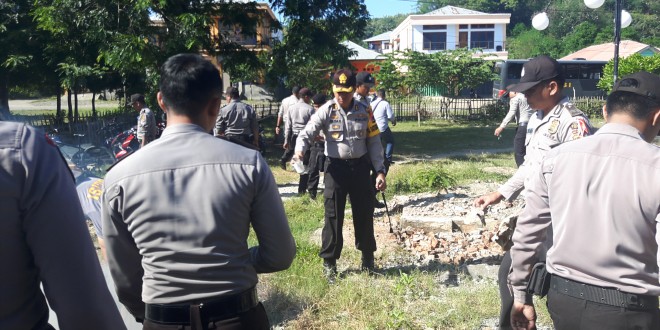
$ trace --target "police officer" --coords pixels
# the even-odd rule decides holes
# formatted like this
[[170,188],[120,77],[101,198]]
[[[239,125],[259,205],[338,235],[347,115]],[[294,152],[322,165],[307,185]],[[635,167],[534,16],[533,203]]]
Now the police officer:
[[146,105],[144,95],[140,94],[133,94],[131,97],[131,106],[137,111],[139,112],[136,135],[141,148],[147,144],[156,139],[158,131],[154,114]]
[[[48,323],[49,313],[46,297],[56,315],[61,329],[126,329],[107,286],[76,195],[73,176],[54,143],[46,138],[44,133],[24,124],[0,121],[0,205],[0,263],[4,265],[0,269],[0,329],[53,329]],[[42,282],[45,295],[39,287]]]
[[517,123],[516,133],[514,139],[514,153],[515,161],[518,167],[523,163],[526,152],[525,141],[527,130],[527,124],[534,111],[527,103],[527,101],[523,93],[518,93],[513,91],[509,91],[509,95],[510,99],[509,103],[510,107],[508,113],[502,121],[499,127],[495,129],[494,135],[498,137],[510,121],[515,118]]
[[[302,88],[299,92],[299,101],[288,109],[288,113],[286,127],[284,149],[288,149],[294,152],[297,138],[299,133],[305,126],[314,112],[314,108],[310,104],[312,93],[308,88]],[[308,173],[306,172],[300,174],[298,189],[298,194],[303,194],[306,192],[308,181]],[[308,149],[303,159],[303,164],[308,166],[310,153]]]
[[[285,127],[288,115],[288,111],[291,106],[295,104],[299,101],[299,95],[300,87],[294,86],[292,89],[292,95],[283,99],[279,108],[277,121],[276,126],[276,135],[280,134],[282,123]],[[285,148],[285,150],[280,160],[280,167],[284,170],[286,170],[286,163],[292,158],[293,154],[293,150],[289,150]]]
[[[485,210],[489,205],[497,203],[505,199],[509,201],[514,199],[528,186],[531,175],[540,165],[542,159],[549,150],[563,143],[581,138],[591,134],[593,129],[586,115],[561,95],[564,84],[564,79],[561,68],[557,61],[545,55],[541,55],[530,60],[523,65],[520,82],[512,87],[511,91],[524,93],[530,106],[537,111],[528,122],[526,138],[526,149],[527,153],[523,163],[512,177],[496,191],[475,199],[474,206]],[[501,305],[500,326],[504,328],[509,327],[509,317],[513,301],[507,281],[511,260],[510,255],[507,250],[500,266],[498,281],[500,288]],[[509,242],[502,242],[505,249],[509,247]]]
[[[207,326],[219,329],[269,329],[268,317],[256,294],[257,274],[287,269],[295,256],[295,245],[274,178],[266,162],[258,152],[209,135],[217,117],[221,100],[221,82],[219,72],[213,64],[197,54],[180,54],[169,58],[162,67],[158,103],[168,114],[168,126],[158,141],[116,165],[106,174],[102,199],[102,220],[109,264],[119,299],[136,318],[143,319],[146,330],[176,327],[205,330]],[[255,230],[260,245],[248,248],[249,227]],[[159,160],[146,170],[141,164],[154,159]]]
[[335,98],[324,105],[314,114],[307,125],[299,134],[295,149],[296,157],[302,158],[305,152],[313,142],[315,137],[322,131],[325,136],[326,169],[324,178],[325,188],[324,192],[325,222],[322,232],[322,244],[319,256],[324,259],[324,268],[327,279],[332,283],[336,276],[336,260],[340,257],[343,245],[342,229],[347,194],[351,200],[356,246],[362,253],[362,269],[370,271],[374,270],[374,253],[376,245],[373,229],[373,204],[374,188],[369,174],[372,164],[378,173],[375,190],[384,190],[386,186],[382,146],[380,142],[379,133],[369,107],[353,98],[356,85],[355,75],[349,70],[343,69],[337,71],[333,77],[333,91]]
[[360,71],[356,76],[356,87],[354,95],[354,99],[367,105],[370,103],[368,97],[370,89],[375,85],[375,80],[371,74],[365,71]]
[[375,119],[381,134],[381,139],[384,144],[385,142],[385,155],[384,153],[386,169],[387,171],[389,169],[389,165],[393,163],[392,158],[394,143],[394,139],[393,134],[389,126],[389,122],[391,122],[392,126],[396,126],[396,118],[390,104],[386,100],[386,93],[384,89],[378,89],[376,98],[370,103],[373,110]]
[[544,258],[539,252],[546,236],[551,236],[553,243],[547,253],[546,266],[551,277],[547,305],[556,329],[660,329],[660,311],[657,306],[660,293],[658,247],[660,240],[660,197],[657,190],[660,185],[660,148],[651,143],[660,131],[660,76],[643,71],[622,78],[614,87],[607,99],[603,114],[607,122],[594,136],[561,146],[549,152],[538,170],[533,175],[526,199],[527,205],[519,220],[513,237],[514,243],[511,252],[513,268],[510,278],[514,291],[515,303],[511,318],[513,327],[523,329],[530,328],[535,323],[535,312],[531,297],[524,292],[533,265]]
[[227,138],[231,141],[236,140],[250,144],[258,148],[259,144],[259,131],[256,113],[251,106],[241,101],[238,89],[230,86],[226,89],[225,97],[228,104],[221,109],[215,124],[215,132],[216,136],[223,136]]
[[100,198],[102,193],[103,179],[93,177],[89,177],[76,186],[77,193],[85,218],[92,223],[96,233],[97,241],[102,253],[103,257],[107,259],[105,248],[105,243],[103,239],[103,235],[101,221],[101,205]]
[[[319,135],[315,137],[314,141],[310,149],[310,157],[308,171],[308,185],[307,187],[308,193],[311,199],[316,199],[320,177],[320,172],[324,170],[325,157],[324,150],[325,139],[322,132]],[[312,99],[312,104],[316,112],[321,106],[327,102],[326,95],[322,93],[317,93]]]

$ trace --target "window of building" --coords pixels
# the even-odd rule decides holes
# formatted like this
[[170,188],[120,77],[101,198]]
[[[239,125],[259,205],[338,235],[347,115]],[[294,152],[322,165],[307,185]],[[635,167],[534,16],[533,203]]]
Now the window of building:
[[494,31],[472,31],[470,34],[470,48],[493,49],[495,48],[494,43]]
[[446,32],[424,32],[423,35],[423,50],[446,50]]
[[423,25],[423,30],[446,30],[446,25]]
[[494,24],[472,24],[471,27],[473,29],[490,29],[494,28]]

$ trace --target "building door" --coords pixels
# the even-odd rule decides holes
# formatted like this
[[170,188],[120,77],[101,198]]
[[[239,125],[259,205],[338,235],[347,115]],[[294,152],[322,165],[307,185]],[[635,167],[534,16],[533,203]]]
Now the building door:
[[468,32],[466,31],[462,31],[460,32],[459,33],[459,48],[466,48],[468,45]]

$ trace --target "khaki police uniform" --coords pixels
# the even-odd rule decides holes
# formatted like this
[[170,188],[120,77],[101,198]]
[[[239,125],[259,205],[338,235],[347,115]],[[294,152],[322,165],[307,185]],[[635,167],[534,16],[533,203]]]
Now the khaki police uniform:
[[299,134],[295,149],[296,153],[307,151],[320,131],[325,135],[325,150],[326,160],[324,182],[325,223],[322,232],[322,245],[319,256],[325,259],[336,259],[340,257],[343,245],[342,229],[347,195],[350,195],[352,208],[356,248],[362,252],[371,253],[377,249],[373,229],[374,187],[369,176],[372,164],[376,171],[384,172],[383,152],[378,129],[369,106],[354,99],[349,109],[342,109],[334,98],[318,109],[304,129]]
[[532,172],[539,168],[541,161],[547,152],[553,148],[563,143],[575,140],[590,135],[593,131],[592,125],[585,114],[568,101],[568,98],[564,98],[543,118],[543,111],[537,111],[530,119],[527,126],[526,143],[526,154],[524,163],[520,166],[514,175],[503,185],[497,190],[508,200],[513,200],[520,194],[528,181]]
[[[497,189],[507,200],[514,200],[523,190],[528,188],[533,173],[539,169],[542,160],[551,149],[567,142],[579,139],[592,134],[593,130],[592,126],[585,114],[564,98],[543,118],[543,111],[538,111],[531,116],[527,126],[526,141],[526,152],[525,159],[512,177],[504,184]],[[513,301],[509,288],[507,278],[511,268],[511,256],[507,250],[503,258],[499,269],[498,280],[502,305],[500,319],[501,325],[508,325],[509,317]],[[501,244],[509,245],[508,241]]]
[[[313,106],[305,102],[303,97],[294,105],[290,107],[286,125],[287,129],[285,132],[285,139],[289,144],[288,149],[293,152],[295,149],[296,140],[300,132],[306,125],[313,113],[315,112]],[[309,176],[307,172],[300,174],[298,189],[298,194],[304,194],[307,188],[308,180]],[[309,149],[304,155],[303,162],[304,165],[309,165],[309,160],[311,152]]]
[[137,131],[136,135],[139,142],[142,143],[142,141],[146,139],[147,143],[148,143],[156,139],[158,129],[156,123],[154,114],[149,108],[145,107],[146,108],[141,109],[138,119]]
[[[48,323],[49,311],[46,299],[56,314],[60,329],[126,329],[118,310],[108,289],[77,198],[73,176],[54,143],[46,138],[43,132],[23,124],[0,121],[0,248],[0,315],[0,329],[52,329]],[[39,287],[41,283],[46,296]]]
[[[524,304],[530,297],[524,293],[531,266],[545,257],[540,254],[546,236],[551,236],[553,243],[547,253],[547,269],[553,275],[548,298],[548,308],[557,329],[658,329],[660,325],[660,313],[658,309],[658,297],[660,293],[658,247],[660,240],[660,201],[658,194],[660,183],[660,148],[641,139],[638,129],[625,124],[610,123],[603,126],[594,136],[561,146],[549,152],[531,179],[526,195],[527,205],[519,219],[513,238],[515,243],[511,249],[513,268],[510,278],[516,300]],[[594,314],[593,320],[586,317],[590,309]],[[571,317],[584,311],[585,317]]]
[[216,135],[223,135],[229,138],[236,138],[248,143],[253,143],[252,139],[250,139],[250,135],[254,133],[258,128],[256,113],[251,106],[238,100],[232,100],[230,103],[221,109],[217,119],[215,127]]
[[78,197],[85,217],[92,222],[93,226],[98,237],[102,238],[103,234],[101,222],[101,197],[103,185],[103,179],[94,177],[90,177],[76,186]]
[[[160,138],[147,148],[122,161],[109,171],[105,179],[102,201],[102,221],[110,268],[120,301],[138,318],[145,318],[145,302],[148,310],[158,310],[163,305],[208,303],[214,306],[227,299],[236,300],[238,305],[232,307],[244,306],[246,301],[257,302],[254,288],[258,281],[257,274],[287,269],[295,256],[295,243],[289,227],[277,186],[267,163],[258,152],[212,136],[195,124],[177,124],[166,128]],[[250,226],[256,232],[260,245],[248,248],[247,242]],[[157,313],[146,315],[149,320],[157,318]],[[148,168],[140,165],[146,162],[154,164]],[[264,308],[259,304],[247,308]],[[181,316],[189,315],[186,309]]]
[[[282,118],[282,125],[284,125],[283,136],[289,128],[287,126],[289,110],[292,106],[298,103],[299,99],[295,95],[291,95],[288,97],[283,99],[278,112],[278,117]],[[284,150],[284,151],[280,159],[280,165],[284,170],[286,167],[286,163],[291,160],[294,152],[292,147]],[[292,143],[286,139],[283,141]]]

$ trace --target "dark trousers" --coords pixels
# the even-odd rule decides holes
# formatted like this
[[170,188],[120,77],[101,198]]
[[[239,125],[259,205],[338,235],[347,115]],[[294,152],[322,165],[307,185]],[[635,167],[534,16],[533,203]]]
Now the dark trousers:
[[[259,330],[266,330],[270,328],[268,317],[262,303],[259,303],[258,305],[245,312],[220,320],[206,322],[202,324],[204,330],[209,329],[232,330],[250,330],[254,329]],[[143,330],[171,330],[175,329],[186,330],[192,330],[191,325],[173,325],[156,323],[148,320],[145,320],[143,324]]]
[[574,329],[587,330],[620,330],[631,329],[641,330],[660,329],[660,310],[656,309],[652,310],[635,310],[592,302],[562,294],[551,288],[548,293],[547,304],[548,310],[553,321],[555,329],[560,330],[570,330]]
[[526,154],[526,150],[525,141],[526,137],[527,123],[523,123],[517,127],[516,132],[514,139],[514,153],[515,161],[518,167],[520,167],[524,161],[524,158]]
[[[306,192],[308,184],[309,172],[305,172],[304,174],[300,174],[298,186],[298,194],[303,194]],[[309,164],[311,151],[307,150],[304,154],[303,159],[303,164],[306,166],[310,165]]]
[[394,145],[394,139],[393,134],[389,126],[386,130],[380,133],[381,141],[381,142],[385,144],[384,153],[384,158],[386,162],[388,168],[390,163],[392,162],[392,157]]
[[347,197],[350,196],[355,234],[355,244],[357,249],[363,252],[372,252],[376,250],[376,244],[373,225],[374,199],[374,188],[371,183],[370,171],[371,166],[366,156],[351,163],[328,157],[324,178],[325,188],[324,192],[325,222],[322,232],[322,242],[319,257],[339,259],[343,246],[343,237],[342,230],[344,219],[344,213]]
[[324,150],[324,142],[315,142],[310,150],[310,154],[308,170],[308,182],[307,189],[310,194],[316,195],[320,178],[320,172],[323,171],[323,167],[325,159]]
[[498,282],[500,297],[500,314],[499,325],[500,329],[511,329],[510,318],[514,300],[508,286],[508,276],[511,268],[512,262],[510,251],[506,251],[503,257],[498,273]]

